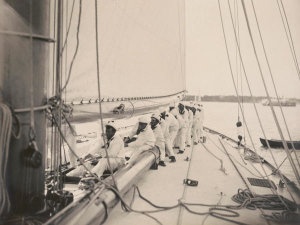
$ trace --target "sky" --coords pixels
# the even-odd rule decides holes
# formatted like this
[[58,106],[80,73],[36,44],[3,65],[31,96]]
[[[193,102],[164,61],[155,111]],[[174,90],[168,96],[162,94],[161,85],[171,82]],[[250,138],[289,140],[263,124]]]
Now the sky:
[[[235,93],[226,52],[217,0],[186,0],[186,88],[190,94],[205,95],[230,95]],[[278,93],[280,97],[295,97],[300,98],[300,82],[287,40],[276,0],[253,0],[261,32],[271,69],[274,78]],[[239,40],[241,48],[241,52],[251,90],[254,96],[265,96],[266,92],[262,80],[249,36],[241,3],[242,1],[230,0],[232,14],[236,23],[239,28]],[[227,0],[221,0],[221,7],[230,55],[235,81],[238,79],[238,84],[239,94],[250,95],[244,76],[241,72],[240,62],[237,52],[232,24],[229,11]],[[246,8],[259,60],[268,90],[271,96],[275,96],[269,73],[259,37],[252,6],[250,0],[246,0]],[[296,53],[300,62],[300,0],[284,0],[283,2],[292,34]],[[234,7],[236,1],[238,7]]]

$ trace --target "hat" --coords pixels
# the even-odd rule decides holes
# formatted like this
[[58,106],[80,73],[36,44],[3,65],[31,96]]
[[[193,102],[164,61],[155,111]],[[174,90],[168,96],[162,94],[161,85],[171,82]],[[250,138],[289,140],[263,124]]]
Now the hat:
[[152,117],[158,120],[159,122],[160,120],[160,116],[158,112],[156,112],[153,114],[152,114],[151,118]]
[[146,124],[150,123],[150,118],[147,116],[143,116],[139,117],[139,120],[138,121],[142,123],[146,123]]
[[116,124],[114,120],[110,120],[112,121],[108,121],[105,125],[105,127],[109,126],[112,127],[117,131],[118,130],[118,126]]

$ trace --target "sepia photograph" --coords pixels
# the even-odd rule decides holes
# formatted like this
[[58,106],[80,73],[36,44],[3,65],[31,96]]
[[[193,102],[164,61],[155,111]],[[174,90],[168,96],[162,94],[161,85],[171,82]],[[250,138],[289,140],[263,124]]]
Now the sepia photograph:
[[233,225],[300,225],[300,0],[0,0],[0,225]]

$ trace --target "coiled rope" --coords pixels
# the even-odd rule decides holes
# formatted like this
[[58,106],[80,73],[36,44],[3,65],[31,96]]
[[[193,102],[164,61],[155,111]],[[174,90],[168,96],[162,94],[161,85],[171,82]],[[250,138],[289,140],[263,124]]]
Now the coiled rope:
[[[293,211],[297,209],[297,205],[293,202],[282,196],[278,197],[278,195],[268,194],[264,195],[260,195],[256,194],[255,197],[248,189],[242,190],[243,189],[238,189],[238,193],[232,196],[232,200],[235,202],[239,203],[241,208],[246,208],[251,210],[255,210],[258,208],[269,210],[286,210],[286,204],[290,210],[291,211]],[[282,203],[282,199],[283,200],[285,204]]]

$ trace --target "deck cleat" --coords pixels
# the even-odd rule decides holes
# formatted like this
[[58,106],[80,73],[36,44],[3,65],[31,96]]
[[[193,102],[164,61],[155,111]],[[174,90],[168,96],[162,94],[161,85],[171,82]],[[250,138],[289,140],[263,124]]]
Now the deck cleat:
[[198,181],[197,180],[185,179],[184,178],[183,183],[189,186],[198,186]]

